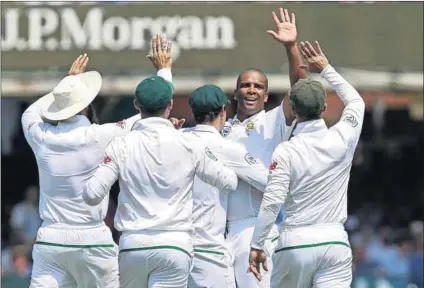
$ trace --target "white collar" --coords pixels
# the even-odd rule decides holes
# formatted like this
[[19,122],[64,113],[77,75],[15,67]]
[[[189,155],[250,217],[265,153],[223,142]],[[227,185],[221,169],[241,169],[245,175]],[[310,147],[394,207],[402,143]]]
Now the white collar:
[[160,117],[151,117],[147,118],[141,119],[136,122],[139,125],[135,125],[135,123],[134,123],[133,129],[136,130],[153,126],[166,126],[170,127],[175,128],[171,122],[170,120]]
[[218,130],[214,127],[209,125],[199,124],[192,128],[192,131],[206,132],[215,134],[221,137],[221,135]]
[[240,125],[245,126],[251,122],[253,122],[257,120],[261,115],[265,113],[265,110],[263,110],[253,115],[248,118],[246,118],[242,123],[237,117],[237,113],[234,117],[231,122],[232,125]]
[[63,121],[59,121],[58,124],[58,126],[90,126],[91,124],[91,123],[85,115],[75,115],[70,118]]
[[306,133],[313,132],[325,129],[328,129],[323,119],[319,119],[315,120],[311,120],[298,123],[296,121],[294,129],[292,134],[295,135],[299,134],[300,133]]

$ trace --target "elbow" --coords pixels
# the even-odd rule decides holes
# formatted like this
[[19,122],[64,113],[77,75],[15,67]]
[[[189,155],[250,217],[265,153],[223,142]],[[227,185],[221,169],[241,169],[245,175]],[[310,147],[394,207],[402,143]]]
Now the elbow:
[[95,196],[94,193],[91,193],[87,190],[86,189],[83,193],[83,199],[86,204],[90,206],[95,206],[101,203],[101,199]]
[[224,189],[231,191],[235,191],[237,189],[238,183],[238,178],[235,172],[231,170],[231,171],[232,172],[227,175],[226,184],[224,187]]

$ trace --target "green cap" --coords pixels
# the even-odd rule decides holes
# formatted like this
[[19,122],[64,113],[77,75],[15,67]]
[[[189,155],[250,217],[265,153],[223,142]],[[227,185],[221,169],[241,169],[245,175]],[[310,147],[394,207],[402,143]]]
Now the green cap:
[[164,108],[171,101],[173,93],[173,87],[171,83],[167,81],[163,78],[159,76],[152,76],[140,82],[137,87],[135,93],[135,97],[138,103],[143,109],[150,110],[158,110]]
[[301,79],[291,88],[290,93],[290,101],[293,108],[300,117],[312,117],[320,115],[323,107],[325,105],[327,96],[326,91],[323,86],[319,81],[308,79]]
[[218,110],[221,106],[228,104],[230,102],[227,96],[222,90],[222,89],[217,86],[213,85],[204,85],[194,90],[191,95],[189,100],[189,104],[194,113],[206,113]]

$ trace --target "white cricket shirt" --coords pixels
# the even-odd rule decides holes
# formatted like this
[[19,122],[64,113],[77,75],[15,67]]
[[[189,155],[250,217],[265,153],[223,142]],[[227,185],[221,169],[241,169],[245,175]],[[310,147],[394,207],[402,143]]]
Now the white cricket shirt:
[[[228,120],[221,132],[225,139],[238,143],[244,146],[247,151],[264,166],[268,167],[271,162],[272,154],[276,147],[283,141],[287,140],[291,132],[293,126],[287,126],[283,109],[283,104],[267,112],[262,111],[241,122],[236,117]],[[245,182],[241,181],[235,193],[230,194],[228,200],[228,207],[227,220],[231,222],[250,218],[257,217],[262,199],[263,192]]]
[[[226,221],[228,191],[220,190],[204,182],[196,176],[193,187],[193,223],[196,233],[193,237],[193,244],[196,252],[203,253],[204,257],[209,256],[213,258],[216,253],[223,253],[227,250],[224,237]],[[214,127],[206,125],[198,125],[193,128],[183,130],[187,137],[191,141],[200,141],[209,147],[212,152],[218,159],[222,163],[236,173],[239,178],[238,185],[244,182],[248,185],[250,185],[263,192],[267,183],[268,170],[247,152],[245,148],[241,145],[224,139]]]
[[92,178],[87,182],[84,193],[84,200],[91,205],[97,205],[107,196],[112,185],[119,178],[120,191],[115,219],[115,228],[120,231],[135,231],[144,230],[192,232],[192,210],[193,206],[192,189],[194,179],[196,175],[204,181],[221,189],[235,190],[237,186],[237,176],[235,172],[223,166],[206,146],[194,139],[187,139],[183,132],[176,130],[169,120],[157,117],[152,117],[138,121],[133,130],[125,136],[114,139],[107,148],[105,159],[100,165]]
[[[133,124],[140,119],[140,114],[123,121],[100,125],[90,123],[84,115],[77,115],[65,121],[61,121],[57,126],[42,122],[41,113],[46,101],[42,98],[31,105],[22,115],[22,126],[25,137],[34,152],[38,167],[40,192],[39,208],[40,216],[43,221],[43,226],[49,225],[54,227],[83,226],[91,226],[101,224],[106,216],[108,205],[108,196],[96,207],[87,206],[82,197],[84,183],[93,175],[98,165],[103,160],[106,147],[114,137],[123,135],[130,131]],[[170,69],[162,69],[158,71],[158,75],[169,81],[173,81]]]
[[329,65],[322,71],[321,76],[329,82],[345,105],[340,122],[328,129],[323,119],[299,123],[293,133],[294,137],[278,146],[274,153],[267,186],[261,206],[252,241],[251,247],[258,249],[263,249],[264,242],[277,216],[281,203],[285,205],[285,218],[281,226],[281,228],[307,226],[317,224],[338,224],[343,225],[347,218],[347,190],[353,156],[361,132],[365,108],[365,103],[357,91],[340,75],[336,71]]

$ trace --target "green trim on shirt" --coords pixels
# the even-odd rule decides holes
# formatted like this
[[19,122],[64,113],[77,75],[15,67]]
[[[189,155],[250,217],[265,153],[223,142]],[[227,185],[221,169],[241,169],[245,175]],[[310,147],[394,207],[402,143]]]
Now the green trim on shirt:
[[202,253],[206,253],[220,255],[226,255],[223,252],[213,251],[214,250],[198,249],[194,249],[194,252]]
[[299,249],[316,247],[320,246],[329,245],[342,245],[350,248],[351,247],[347,244],[343,242],[337,241],[334,241],[330,242],[325,242],[313,244],[302,245],[286,247],[275,250],[274,254],[275,253],[276,253],[287,250]]
[[271,240],[271,242],[276,242],[274,241],[278,240],[279,236],[276,237]]
[[159,249],[171,249],[180,251],[186,254],[190,257],[191,257],[191,254],[185,250],[179,247],[175,246],[164,245],[162,246],[154,246],[146,247],[134,248],[124,249],[120,250],[120,253],[122,253],[136,251],[152,250]]
[[53,243],[41,241],[36,241],[35,244],[43,245],[60,247],[69,248],[113,248],[114,246],[114,244],[102,244],[84,245],[73,245],[63,244]]

